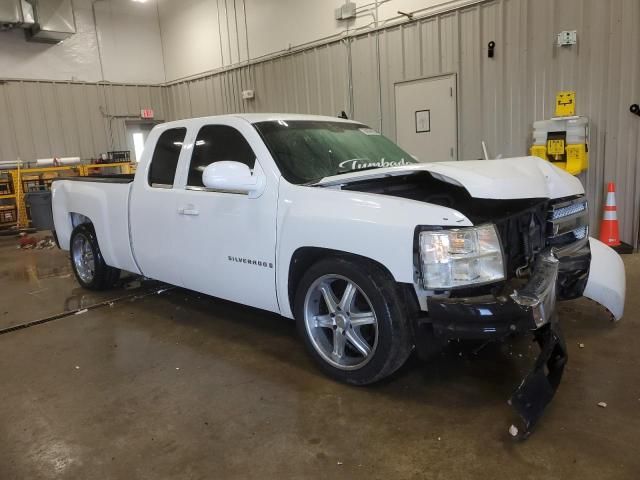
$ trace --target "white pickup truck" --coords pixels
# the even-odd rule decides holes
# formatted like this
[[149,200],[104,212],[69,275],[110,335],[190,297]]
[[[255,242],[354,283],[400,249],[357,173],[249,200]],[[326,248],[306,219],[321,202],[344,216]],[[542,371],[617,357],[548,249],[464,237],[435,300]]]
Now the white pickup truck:
[[413,349],[426,358],[453,339],[501,340],[510,335],[531,335],[542,350],[534,368],[510,400],[524,422],[521,434],[528,435],[557,388],[567,358],[555,311],[555,301],[585,295],[604,305],[617,320],[623,315],[625,276],[622,261],[614,251],[588,236],[587,204],[580,180],[534,156],[499,160],[421,163],[377,132],[358,122],[328,117],[297,115],[244,114],[183,120],[159,125],[152,130],[135,175],[55,180],[52,188],[55,231],[60,248],[71,251],[71,262],[79,283],[90,290],[112,287],[122,270],[294,318],[308,351],[327,375],[352,384],[369,384],[390,375],[403,364]]

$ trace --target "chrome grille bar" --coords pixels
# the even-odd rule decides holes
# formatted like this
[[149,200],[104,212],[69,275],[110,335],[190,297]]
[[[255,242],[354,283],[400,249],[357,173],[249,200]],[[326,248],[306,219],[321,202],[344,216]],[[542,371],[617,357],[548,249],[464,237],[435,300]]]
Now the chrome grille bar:
[[588,209],[586,197],[582,196],[570,200],[556,203],[551,206],[548,215],[547,221],[549,242],[553,245],[565,245],[572,242],[586,238],[588,235]]

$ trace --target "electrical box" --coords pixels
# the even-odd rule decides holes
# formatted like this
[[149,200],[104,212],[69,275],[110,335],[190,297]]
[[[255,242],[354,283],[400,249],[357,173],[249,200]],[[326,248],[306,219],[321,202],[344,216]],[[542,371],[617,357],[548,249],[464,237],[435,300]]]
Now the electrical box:
[[254,99],[255,98],[255,94],[254,90],[246,90],[242,91],[242,98],[246,100]]
[[556,42],[558,46],[569,46],[577,44],[577,30],[572,30],[570,31],[563,31],[557,34]]
[[356,16],[356,4],[353,2],[348,2],[341,6],[335,9],[335,16],[336,20],[345,20],[357,17]]
[[589,127],[587,118],[580,116],[572,116],[570,117],[555,117],[551,119],[534,122],[534,141],[530,150],[530,154],[548,161],[574,175],[581,173],[588,168],[588,139]]

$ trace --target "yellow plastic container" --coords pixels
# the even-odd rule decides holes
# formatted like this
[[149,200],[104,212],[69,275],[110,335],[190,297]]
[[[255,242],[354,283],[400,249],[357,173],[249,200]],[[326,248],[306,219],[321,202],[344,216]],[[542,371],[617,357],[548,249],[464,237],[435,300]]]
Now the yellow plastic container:
[[577,175],[588,168],[588,119],[584,117],[575,117],[563,118],[555,117],[551,119],[534,122],[533,143],[530,149],[530,154],[551,162],[556,166],[564,169],[573,175]]
[[565,169],[571,174],[576,175],[587,169],[588,169],[589,163],[588,152],[585,144],[566,145],[566,158],[567,160]]
[[572,175],[577,175],[588,168],[589,164],[588,152],[585,144],[574,144],[572,145],[566,145],[565,150],[566,155],[563,156],[563,161],[555,161],[547,156],[547,147],[544,145],[533,145],[530,150],[530,154],[532,155],[551,162],[556,166],[565,170]]

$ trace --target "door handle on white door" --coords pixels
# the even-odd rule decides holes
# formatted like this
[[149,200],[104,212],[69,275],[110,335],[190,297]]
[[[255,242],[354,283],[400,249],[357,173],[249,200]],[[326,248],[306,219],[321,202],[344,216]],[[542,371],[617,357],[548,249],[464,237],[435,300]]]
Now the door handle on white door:
[[190,206],[190,208],[180,208],[178,211],[179,214],[184,215],[195,216],[199,215],[199,211],[196,209]]

